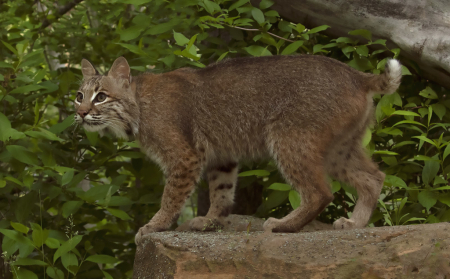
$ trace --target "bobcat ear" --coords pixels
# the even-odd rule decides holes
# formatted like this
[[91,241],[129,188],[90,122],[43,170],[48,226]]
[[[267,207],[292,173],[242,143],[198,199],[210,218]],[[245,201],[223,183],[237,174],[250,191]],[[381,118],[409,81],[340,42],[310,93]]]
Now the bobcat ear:
[[112,77],[118,79],[124,79],[131,83],[130,68],[130,67],[127,61],[124,57],[120,57],[115,60],[108,74],[109,77]]
[[91,77],[99,74],[98,72],[88,60],[84,59],[82,59],[81,65],[82,73],[84,77]]

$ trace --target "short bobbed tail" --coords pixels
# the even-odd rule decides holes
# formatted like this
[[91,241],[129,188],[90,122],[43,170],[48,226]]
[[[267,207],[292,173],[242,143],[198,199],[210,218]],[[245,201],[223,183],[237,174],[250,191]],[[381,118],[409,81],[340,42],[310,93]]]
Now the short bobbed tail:
[[379,75],[374,75],[370,76],[367,85],[367,92],[374,94],[391,94],[395,92],[398,88],[401,82],[402,74],[402,67],[398,60],[394,59],[391,59],[386,62],[385,69],[384,73]]

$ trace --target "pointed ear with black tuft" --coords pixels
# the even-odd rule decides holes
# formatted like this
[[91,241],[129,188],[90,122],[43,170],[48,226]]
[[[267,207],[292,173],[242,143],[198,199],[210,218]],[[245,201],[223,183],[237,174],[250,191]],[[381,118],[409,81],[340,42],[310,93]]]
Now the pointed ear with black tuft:
[[112,77],[116,79],[124,79],[129,83],[131,83],[130,67],[127,61],[124,57],[120,57],[115,60],[108,74],[108,77]]
[[94,67],[88,60],[84,59],[82,59],[81,65],[82,73],[84,78],[88,78],[99,74],[97,70]]

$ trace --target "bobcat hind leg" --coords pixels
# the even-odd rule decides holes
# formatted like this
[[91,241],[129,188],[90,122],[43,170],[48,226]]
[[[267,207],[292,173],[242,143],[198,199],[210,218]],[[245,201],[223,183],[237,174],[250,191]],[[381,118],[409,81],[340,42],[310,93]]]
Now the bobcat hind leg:
[[191,230],[204,231],[213,231],[222,228],[233,208],[234,202],[234,197],[237,180],[237,172],[238,170],[236,162],[229,162],[229,163],[221,165],[217,167],[211,168],[207,171],[207,176],[210,192],[210,207],[206,216],[197,217],[191,220],[190,225]]
[[385,174],[379,170],[378,166],[370,159],[361,146],[360,140],[354,138],[344,142],[336,147],[329,156],[327,170],[331,176],[356,188],[358,195],[358,199],[354,210],[350,219],[342,217],[333,223],[334,229],[341,229],[362,228],[366,226],[369,221],[373,211],[377,205],[377,201],[383,186]]

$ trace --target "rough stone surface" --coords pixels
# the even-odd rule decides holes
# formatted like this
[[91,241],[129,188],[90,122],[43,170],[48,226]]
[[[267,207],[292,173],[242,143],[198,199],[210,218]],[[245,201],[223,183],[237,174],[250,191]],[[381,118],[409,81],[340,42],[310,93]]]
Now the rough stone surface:
[[384,227],[347,230],[331,230],[330,226],[316,221],[309,227],[310,231],[291,234],[283,233],[251,232],[247,234],[247,219],[252,221],[255,230],[262,227],[262,220],[250,217],[233,216],[233,225],[227,227],[221,232],[188,232],[174,231],[149,234],[137,249],[134,267],[134,278],[193,278],[197,279],[260,278],[361,278],[365,279],[386,278],[450,278],[450,223],[445,223],[391,227]]
[[[357,29],[366,29],[371,31],[375,39],[388,39],[391,48],[398,46],[402,50],[401,55],[416,62],[420,67],[424,76],[450,89],[450,6],[448,0],[430,0],[426,1],[410,0],[350,0],[274,0],[275,5],[271,7],[278,11],[280,15],[294,22],[303,24],[309,27],[313,27],[326,24],[332,26],[325,33],[334,37],[347,36],[349,31]],[[257,6],[260,0],[252,0],[253,5]]]

